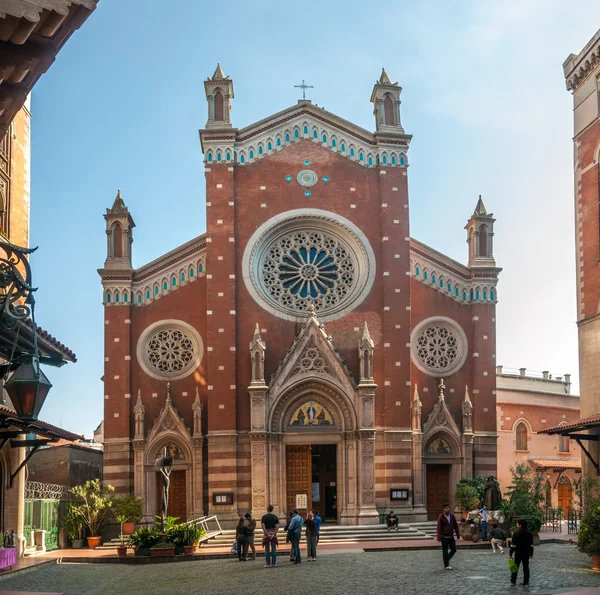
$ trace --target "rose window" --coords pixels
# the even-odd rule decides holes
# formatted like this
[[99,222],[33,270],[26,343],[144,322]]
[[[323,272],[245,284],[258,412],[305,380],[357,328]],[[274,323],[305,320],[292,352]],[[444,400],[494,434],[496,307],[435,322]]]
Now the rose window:
[[173,380],[183,378],[192,373],[200,363],[203,353],[203,347],[202,340],[193,327],[181,321],[160,321],[147,328],[142,334],[138,342],[137,351],[138,360],[145,371],[151,376],[158,379]]
[[[314,209],[300,209],[276,216],[258,229],[248,243],[243,260],[244,279],[251,294],[267,310],[283,318],[300,321],[305,319],[310,305],[314,305],[319,318],[326,321],[343,315],[364,299],[373,281],[375,270],[374,255],[363,234],[349,222],[334,214]],[[299,217],[293,213],[302,213],[310,216]],[[312,212],[320,215],[311,217]]]
[[464,362],[467,354],[466,336],[460,327],[453,320],[442,318],[432,318],[420,323],[413,332],[411,355],[415,365],[430,375],[438,377],[447,376],[458,370]]
[[169,329],[156,332],[148,341],[147,348],[148,360],[151,365],[159,371],[168,374],[175,372],[179,372],[187,366],[194,356],[194,349],[192,340],[181,331]]
[[298,183],[303,186],[308,187],[315,185],[318,180],[316,173],[311,170],[303,170],[298,173],[297,178]]

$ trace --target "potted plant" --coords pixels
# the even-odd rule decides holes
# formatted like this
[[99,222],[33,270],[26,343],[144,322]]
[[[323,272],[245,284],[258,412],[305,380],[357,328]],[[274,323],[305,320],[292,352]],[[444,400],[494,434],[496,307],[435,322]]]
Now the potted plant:
[[197,550],[199,542],[203,535],[204,535],[205,531],[198,523],[191,523],[186,526],[184,549],[184,554],[193,554]]
[[83,522],[80,516],[73,510],[73,505],[69,505],[63,519],[62,525],[66,535],[71,541],[73,549],[80,549],[83,545]]
[[124,514],[119,514],[115,516],[121,527],[120,538],[120,544],[117,548],[117,553],[119,557],[126,557],[127,553],[127,546],[125,542],[125,538],[124,534],[123,527],[129,517]]
[[111,502],[107,494],[114,491],[114,487],[109,485],[103,486],[97,478],[93,480],[88,480],[85,484],[71,488],[71,491],[82,503],[72,505],[74,512],[81,517],[83,524],[89,531],[90,535],[87,539],[89,548],[94,548],[99,546],[101,541],[100,531],[106,522],[108,512],[111,506]]
[[184,554],[184,549],[186,538],[186,532],[187,524],[176,524],[169,527],[167,531],[167,541],[174,544],[175,548],[174,553],[177,554]]
[[151,548],[157,545],[161,540],[161,534],[158,529],[150,527],[142,527],[129,536],[129,545],[134,548],[134,552],[135,556],[151,556]]
[[501,524],[505,525],[510,523],[513,514],[512,509],[512,505],[509,499],[503,498],[500,504],[500,508],[499,510],[501,518],[502,516]]
[[534,545],[539,545],[539,530],[543,522],[544,517],[541,508],[542,503],[545,501],[545,483],[542,474],[534,472],[530,466],[526,464],[518,464],[510,468],[512,476],[512,483],[509,487],[508,493],[510,504],[510,510],[513,516],[511,522],[514,527],[519,519],[526,519],[528,522],[528,529],[531,530],[534,536]]
[[173,556],[175,553],[175,544],[171,542],[160,541],[158,544],[150,548],[151,554],[152,557],[159,556]]
[[578,532],[578,539],[577,546],[579,550],[592,558],[592,569],[595,571],[600,571],[600,499],[595,499],[588,507],[581,520]]
[[126,520],[121,525],[121,533],[124,535],[129,535],[133,533],[135,529],[135,524],[141,520],[143,515],[143,504],[141,499],[137,498],[132,493],[118,498],[113,498],[112,503],[112,507],[116,516],[125,516]]
[[467,484],[459,483],[455,493],[455,497],[458,504],[463,513],[463,517],[465,521],[468,519],[470,511],[477,507],[479,500],[479,496],[476,488]]

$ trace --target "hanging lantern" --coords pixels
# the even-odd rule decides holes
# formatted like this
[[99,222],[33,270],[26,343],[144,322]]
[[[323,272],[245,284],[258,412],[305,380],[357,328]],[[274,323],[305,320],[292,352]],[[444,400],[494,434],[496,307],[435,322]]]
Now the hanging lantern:
[[6,382],[4,387],[8,394],[19,418],[25,420],[36,420],[52,385],[40,367],[38,358],[34,356],[30,356],[22,362]]

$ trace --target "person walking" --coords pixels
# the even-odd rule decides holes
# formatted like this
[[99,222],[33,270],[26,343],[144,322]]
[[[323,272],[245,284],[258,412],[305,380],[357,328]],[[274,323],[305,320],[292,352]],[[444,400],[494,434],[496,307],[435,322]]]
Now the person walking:
[[450,512],[450,508],[447,503],[438,517],[436,531],[437,537],[437,541],[441,542],[443,553],[443,557],[444,565],[446,570],[453,570],[449,564],[450,560],[455,554],[457,550],[454,535],[456,533],[456,540],[460,539],[460,534],[458,524],[454,515]]
[[479,510],[479,514],[481,526],[481,533],[480,535],[481,541],[487,541],[487,530],[488,522],[487,524],[488,513],[487,508],[485,504],[483,504],[483,507]]
[[503,543],[506,539],[506,535],[503,529],[502,529],[497,525],[491,530],[491,544],[493,553],[496,553],[496,547],[498,547],[501,554],[503,554],[504,550],[503,547]]
[[528,589],[530,578],[529,561],[533,556],[533,535],[527,528],[527,522],[525,519],[517,520],[518,530],[513,534],[512,541],[509,553],[511,560],[514,553],[514,561],[516,565],[516,571],[512,572],[510,582],[511,586],[516,586],[517,577],[519,568],[522,563],[523,569],[523,581],[522,586]]
[[313,512],[316,525],[317,537],[317,544],[318,544],[320,536],[320,532],[322,523],[322,519],[319,514],[319,510],[314,510]]
[[254,561],[256,560],[255,535],[255,531],[257,523],[250,512],[249,512],[244,515],[245,524],[248,530],[247,536],[248,544],[248,548],[252,551],[252,555],[251,560]]
[[278,542],[277,533],[280,526],[278,517],[273,513],[274,505],[267,505],[267,513],[261,518],[261,525],[263,532],[263,536],[262,543],[265,549],[265,568],[276,568],[277,548]]
[[245,519],[241,516],[238,523],[236,527],[236,537],[238,553],[238,557],[239,561],[247,561],[248,537],[248,529],[245,523]]
[[307,561],[316,561],[317,553],[317,535],[316,522],[314,515],[312,511],[310,511],[307,516],[305,523],[306,529],[305,536],[306,534],[307,550]]
[[293,516],[289,524],[288,531],[289,533],[296,564],[301,564],[301,556],[299,544],[302,532],[303,521],[299,514],[297,509],[293,509]]

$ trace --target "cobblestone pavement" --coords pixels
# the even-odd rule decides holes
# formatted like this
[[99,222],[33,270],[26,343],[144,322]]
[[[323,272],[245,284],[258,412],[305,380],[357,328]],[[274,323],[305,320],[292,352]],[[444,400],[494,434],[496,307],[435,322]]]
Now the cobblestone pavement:
[[[452,562],[454,571],[444,571],[441,551],[339,552],[321,555],[318,561],[293,566],[283,555],[276,569],[263,569],[264,558],[252,562],[241,563],[234,559],[147,565],[87,564],[47,564],[9,576],[0,577],[0,589],[63,592],[67,595],[112,595],[119,593],[130,595],[180,595],[241,593],[250,595],[259,594],[311,595],[321,593],[329,595],[344,594],[422,593],[428,595],[492,595],[523,592],[522,587],[510,588],[507,555],[493,554],[486,550],[459,550]],[[532,578],[529,592],[541,594],[586,587],[597,587],[600,594],[600,576],[592,572],[590,558],[578,552],[574,546],[553,544],[538,547],[531,564]]]

